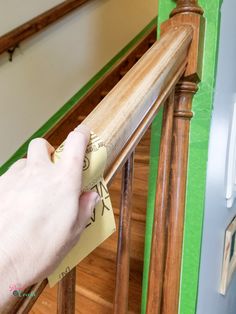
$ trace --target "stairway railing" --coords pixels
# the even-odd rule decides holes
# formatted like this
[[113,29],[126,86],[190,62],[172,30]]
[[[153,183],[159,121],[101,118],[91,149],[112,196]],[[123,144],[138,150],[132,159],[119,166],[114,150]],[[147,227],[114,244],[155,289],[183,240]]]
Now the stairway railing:
[[[192,98],[197,89],[197,83],[200,78],[200,70],[201,50],[203,37],[202,33],[204,22],[201,16],[202,12],[195,0],[179,0],[171,18],[163,24],[161,38],[145,54],[88,116],[82,123],[86,125],[102,139],[106,146],[108,155],[105,173],[105,179],[108,185],[118,170],[124,166],[123,176],[119,239],[117,257],[117,275],[116,288],[113,312],[121,314],[128,312],[128,303],[124,301],[124,292],[127,296],[129,280],[130,207],[132,196],[132,166],[134,149],[153,120],[161,106],[164,105],[164,111],[157,188],[149,282],[147,313],[178,314],[179,285],[184,213],[187,170],[188,142],[190,120],[192,116],[191,107]],[[58,313],[75,313],[75,279],[76,273],[75,268],[59,282]],[[45,281],[36,287],[42,290],[46,283]],[[24,308],[18,313],[28,313]]]
[[[87,117],[83,122],[101,138],[107,147],[107,162],[105,172],[105,179],[108,185],[118,170],[125,164],[125,169],[123,173],[123,187],[122,191],[123,197],[123,202],[121,203],[120,230],[117,257],[117,276],[116,291],[114,305],[114,313],[127,313],[127,302],[124,302],[123,295],[123,291],[128,291],[129,266],[129,258],[130,224],[122,218],[126,215],[128,218],[127,208],[132,197],[130,185],[126,183],[132,181],[132,155],[136,146],[151,123],[163,103],[167,98],[186,69],[187,57],[192,36],[192,29],[188,26],[180,26],[171,29],[154,45],[149,50]],[[64,295],[60,292],[58,302],[58,313],[74,313],[73,301],[75,292],[72,288],[74,285],[75,270],[59,283],[59,291],[64,291]],[[123,270],[127,276],[121,280]],[[124,245],[124,233],[127,238]],[[67,308],[70,303],[70,309]]]

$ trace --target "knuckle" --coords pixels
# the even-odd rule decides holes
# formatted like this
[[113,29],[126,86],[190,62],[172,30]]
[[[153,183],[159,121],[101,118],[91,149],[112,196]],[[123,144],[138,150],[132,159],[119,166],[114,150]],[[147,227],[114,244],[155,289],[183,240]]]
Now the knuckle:
[[26,162],[26,158],[22,158],[18,159],[15,163],[16,164],[22,164]]
[[43,144],[44,145],[48,142],[43,138],[34,138],[32,141],[31,139],[30,146],[38,145],[38,144],[42,145]]

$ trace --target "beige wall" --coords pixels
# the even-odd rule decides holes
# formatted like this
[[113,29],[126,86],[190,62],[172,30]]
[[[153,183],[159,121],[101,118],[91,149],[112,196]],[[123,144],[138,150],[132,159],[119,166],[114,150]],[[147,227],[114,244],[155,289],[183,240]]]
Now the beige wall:
[[[0,160],[0,165],[35,131],[73,95],[120,50],[140,31],[153,19],[157,12],[157,0],[94,0],[89,3],[42,32],[28,40],[24,41],[16,51],[11,64],[8,60],[8,54],[0,55],[0,143],[1,147]],[[19,24],[61,2],[57,0],[9,0],[0,2],[0,34],[7,32]]]

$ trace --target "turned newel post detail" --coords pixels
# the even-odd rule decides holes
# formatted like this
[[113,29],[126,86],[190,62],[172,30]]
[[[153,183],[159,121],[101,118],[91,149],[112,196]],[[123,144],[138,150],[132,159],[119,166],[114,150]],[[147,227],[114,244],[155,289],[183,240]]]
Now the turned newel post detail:
[[[175,90],[175,99],[174,118],[177,119],[184,119],[185,122],[190,122],[191,118],[193,117],[192,108],[192,103],[193,97],[197,91],[198,89],[197,83],[185,80],[182,80],[177,83]],[[185,121],[186,119],[190,121]]]
[[198,1],[196,0],[178,0],[177,3],[177,7],[172,11],[170,15],[171,17],[176,14],[183,13],[194,13],[198,14],[203,15],[203,9],[198,5]]
[[175,96],[174,119],[173,125],[172,148],[169,193],[169,213],[167,237],[167,248],[162,299],[162,309],[161,313],[166,314],[178,314],[179,293],[181,268],[182,247],[184,223],[185,203],[186,189],[187,169],[190,121],[193,115],[191,110],[193,97],[197,90],[197,84],[186,80],[182,80],[177,85],[175,91]]
[[180,282],[183,238],[185,210],[186,186],[188,161],[189,135],[190,121],[192,117],[192,103],[193,97],[197,91],[197,84],[201,79],[204,30],[204,25],[203,10],[199,6],[197,1],[191,0],[178,0],[176,8],[172,11],[170,20],[162,25],[163,33],[169,27],[186,24],[191,25],[193,29],[193,39],[189,51],[187,68],[180,82],[176,85],[175,94],[175,100],[173,126],[172,151],[170,177],[169,204],[169,214],[167,228],[167,245],[162,300],[161,313],[166,314],[178,314]]
[[[170,19],[165,22],[161,25],[161,35],[170,29],[180,26],[187,25],[192,27],[193,31],[192,41],[190,45],[187,60],[187,65],[184,73],[181,79],[175,87],[174,96],[174,104],[172,112],[165,106],[163,122],[167,125],[165,121],[171,121],[170,115],[172,114],[173,122],[171,126],[172,137],[170,141],[167,133],[163,132],[161,140],[155,209],[152,242],[152,246],[149,275],[149,280],[147,304],[146,314],[178,314],[180,282],[185,208],[186,188],[188,157],[189,137],[190,121],[193,116],[192,109],[192,101],[194,96],[198,89],[197,85],[201,78],[204,32],[205,26],[202,8],[198,4],[198,0],[177,0],[177,5],[170,15]],[[169,144],[171,148],[167,150]],[[163,159],[164,163],[160,164]]]

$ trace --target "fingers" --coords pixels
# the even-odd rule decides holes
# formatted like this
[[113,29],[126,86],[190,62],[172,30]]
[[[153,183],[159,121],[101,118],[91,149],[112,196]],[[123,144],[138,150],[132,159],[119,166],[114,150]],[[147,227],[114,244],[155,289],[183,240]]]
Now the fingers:
[[10,174],[9,175],[16,172],[20,171],[24,169],[26,165],[26,160],[27,159],[23,158],[18,160],[13,164],[11,166],[6,173],[6,174]]
[[37,163],[41,162],[45,163],[51,163],[51,156],[54,151],[54,149],[45,139],[41,138],[36,138],[31,141],[28,148],[27,157],[27,163],[31,164],[32,163]]
[[91,217],[92,217],[93,211],[95,207],[100,200],[100,196],[95,192],[85,192],[80,196],[79,203],[79,208],[78,223],[79,227],[77,230],[78,233],[80,233],[85,227],[88,223]]
[[90,138],[90,131],[89,127],[84,124],[81,124],[75,128],[74,131],[79,132],[84,132],[84,134],[87,134]]
[[[90,192],[85,192],[80,196],[79,201],[79,206],[78,215],[76,215],[76,219],[73,222],[73,226],[72,231],[70,228],[69,241],[68,241],[62,245],[60,256],[61,255],[60,259],[64,259],[63,258],[78,242],[79,239],[81,234],[89,222],[96,204],[100,201],[100,197],[99,196],[96,192]],[[65,241],[66,237],[64,235],[63,240]]]
[[80,126],[70,133],[66,139],[64,149],[61,156],[60,163],[69,174],[70,178],[74,177],[76,181],[80,183],[82,174],[84,158],[87,145],[89,141],[90,136],[90,132],[88,128],[84,125],[80,125]]

